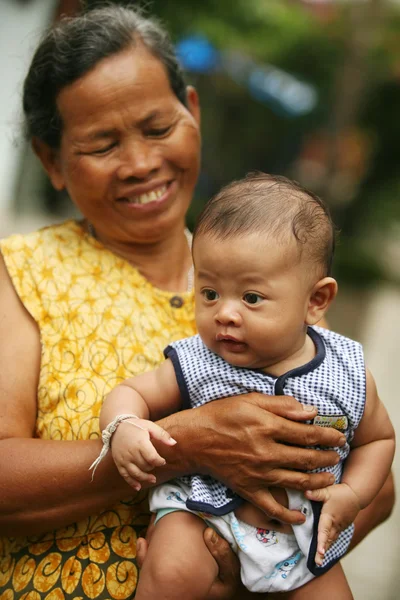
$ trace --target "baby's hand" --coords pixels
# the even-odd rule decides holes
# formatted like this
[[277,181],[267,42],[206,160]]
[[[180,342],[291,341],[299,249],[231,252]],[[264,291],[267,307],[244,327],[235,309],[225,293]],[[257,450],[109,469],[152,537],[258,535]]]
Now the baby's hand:
[[360,509],[360,505],[358,497],[348,484],[342,483],[324,488],[305,492],[306,497],[310,500],[318,501],[322,501],[323,505],[319,522],[318,530],[317,553],[316,551],[315,561],[318,566],[322,565],[325,554],[331,545],[338,537],[341,532],[353,523]]
[[121,476],[138,492],[141,488],[141,482],[148,482],[152,484],[156,483],[156,477],[150,472],[156,467],[162,466],[166,463],[165,459],[160,456],[153,445],[150,439],[156,439],[170,446],[176,444],[176,440],[171,437],[169,433],[153,422],[143,419],[132,418],[132,420],[126,420],[121,422],[113,435],[112,440],[111,449],[113,458]]

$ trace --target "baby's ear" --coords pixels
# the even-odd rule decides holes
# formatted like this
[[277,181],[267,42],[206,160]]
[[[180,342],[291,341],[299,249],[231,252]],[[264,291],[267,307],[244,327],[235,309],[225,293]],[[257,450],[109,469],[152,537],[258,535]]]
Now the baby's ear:
[[317,282],[314,286],[311,292],[309,302],[305,323],[308,325],[314,325],[323,318],[327,310],[337,293],[338,286],[336,280],[331,277],[325,277]]

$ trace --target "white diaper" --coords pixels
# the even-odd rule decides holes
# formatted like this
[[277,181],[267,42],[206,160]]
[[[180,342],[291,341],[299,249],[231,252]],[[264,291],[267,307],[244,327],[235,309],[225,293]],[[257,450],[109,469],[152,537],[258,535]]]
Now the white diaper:
[[293,535],[254,527],[238,519],[233,512],[220,516],[215,516],[204,512],[190,511],[185,505],[191,489],[180,481],[174,480],[150,490],[150,511],[157,513],[157,521],[168,513],[183,510],[197,515],[203,519],[226,539],[239,558],[241,566],[241,579],[246,588],[253,592],[263,593],[288,591],[303,585],[315,577],[307,568],[307,560],[312,536],[314,519],[311,504],[300,491],[287,490],[290,509],[301,510],[306,517],[305,523],[293,526]]

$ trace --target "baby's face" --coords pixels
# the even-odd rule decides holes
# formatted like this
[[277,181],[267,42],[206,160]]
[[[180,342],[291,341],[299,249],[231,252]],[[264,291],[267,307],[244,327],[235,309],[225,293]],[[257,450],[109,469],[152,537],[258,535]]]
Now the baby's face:
[[255,234],[223,240],[218,240],[206,235],[201,235],[195,239],[193,251],[195,267],[196,315],[198,332],[206,345],[230,364],[241,367],[267,369],[301,352],[304,345],[310,295],[315,283],[303,261],[299,260],[298,250],[294,243],[280,244],[273,240],[265,240],[266,236]]

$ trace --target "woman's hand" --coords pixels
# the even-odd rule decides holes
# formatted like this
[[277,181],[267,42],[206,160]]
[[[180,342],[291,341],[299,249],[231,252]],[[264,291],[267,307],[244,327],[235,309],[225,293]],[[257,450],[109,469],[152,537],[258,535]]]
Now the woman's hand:
[[[213,585],[206,600],[246,600],[255,597],[242,584],[240,578],[240,564],[236,555],[234,554],[227,541],[222,538],[211,528],[207,528],[204,532],[204,540],[208,549],[217,563],[219,571],[218,576]],[[261,596],[257,594],[258,600],[267,596]]]
[[277,503],[268,491],[269,486],[285,487],[302,490],[323,488],[334,483],[334,477],[329,473],[306,473],[305,471],[336,464],[339,460],[338,454],[331,450],[321,451],[308,446],[342,446],[345,442],[345,436],[337,430],[293,422],[314,419],[318,410],[303,406],[293,398],[281,396],[274,397],[254,393],[220,400],[189,411],[191,415],[186,416],[186,427],[183,427],[183,412],[160,422],[178,442],[181,457],[186,461],[185,472],[190,473],[198,472],[210,475],[223,482],[243,497],[259,507],[270,517],[292,524],[304,522],[304,518],[299,511],[291,511]]
[[[224,539],[217,535],[213,529],[207,528],[204,532],[204,542],[217,563],[219,571],[218,576],[213,585],[206,600],[231,600],[235,598],[242,600],[246,598],[249,593],[242,586],[240,580],[240,567],[238,558],[231,549],[228,543]],[[142,568],[146,557],[148,546],[151,541],[152,534],[154,530],[154,524],[155,516],[153,515],[147,531],[146,538],[138,538],[137,543],[137,562],[140,569]]]

